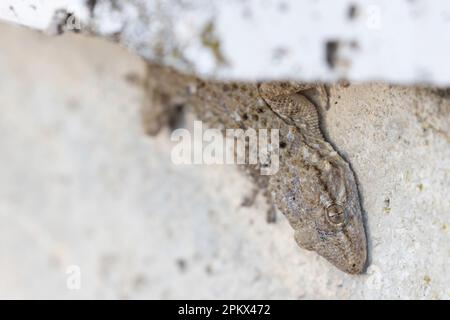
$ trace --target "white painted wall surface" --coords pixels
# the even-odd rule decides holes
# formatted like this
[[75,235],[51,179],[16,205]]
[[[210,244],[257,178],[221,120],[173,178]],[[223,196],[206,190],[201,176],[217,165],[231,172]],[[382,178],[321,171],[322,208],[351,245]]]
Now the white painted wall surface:
[[[328,81],[344,78],[357,81],[383,80],[395,83],[424,83],[446,86],[450,84],[450,2],[445,0],[428,1],[424,0],[373,1],[355,0],[254,0],[244,1],[196,0],[188,1],[166,0],[140,0],[120,1],[98,0],[91,13],[85,0],[40,0],[13,1],[5,0],[0,4],[0,18],[44,30],[50,29],[56,9],[65,8],[83,22],[86,28],[101,36],[114,36],[144,57],[155,59],[182,69],[213,77],[246,79],[289,78],[301,80],[324,80]],[[205,42],[205,32],[209,25],[213,44]],[[218,58],[218,51],[225,62]]]

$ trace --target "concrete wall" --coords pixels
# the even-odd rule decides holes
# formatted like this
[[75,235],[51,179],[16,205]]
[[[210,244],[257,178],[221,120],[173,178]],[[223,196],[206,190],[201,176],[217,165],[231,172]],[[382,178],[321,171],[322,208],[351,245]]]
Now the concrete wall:
[[[144,136],[138,112],[145,93],[135,80],[144,77],[144,64],[141,59],[116,45],[103,40],[74,35],[51,38],[22,28],[0,25],[0,32],[3,43],[0,53],[0,291],[0,298],[407,298],[450,299],[450,242],[449,235],[450,201],[448,194],[450,183],[450,99],[448,91],[373,83],[331,87],[331,108],[325,115],[325,123],[330,137],[351,162],[358,178],[367,221],[371,265],[365,275],[353,276],[342,273],[314,253],[299,249],[293,241],[291,228],[280,214],[276,224],[266,224],[265,219],[266,204],[261,195],[251,208],[241,207],[242,200],[252,192],[252,184],[233,166],[174,166],[170,160],[171,144],[167,130],[154,139]],[[78,269],[81,273],[81,289],[70,290],[71,278]]]

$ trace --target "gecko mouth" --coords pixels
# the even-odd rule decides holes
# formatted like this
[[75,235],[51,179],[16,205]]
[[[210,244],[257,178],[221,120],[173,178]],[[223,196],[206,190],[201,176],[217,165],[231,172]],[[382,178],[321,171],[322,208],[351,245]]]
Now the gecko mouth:
[[[366,264],[366,261],[365,256],[360,258],[355,255],[347,256],[346,260],[340,259],[336,259],[336,255],[334,254],[321,254],[321,255],[338,268],[343,271],[350,274],[359,274],[364,273]],[[341,257],[343,256],[340,253]]]
[[344,228],[343,230],[331,237],[323,239],[319,246],[315,248],[317,252],[331,263],[344,272],[351,274],[359,274],[364,273],[366,265],[367,255],[365,235],[358,232],[351,232],[351,229]]
[[[360,274],[364,272],[366,264],[366,243],[365,239],[352,239],[354,241],[348,241],[349,245],[345,251],[344,255],[347,257],[346,262],[342,267],[341,270],[351,274]],[[350,238],[346,235],[349,240]]]

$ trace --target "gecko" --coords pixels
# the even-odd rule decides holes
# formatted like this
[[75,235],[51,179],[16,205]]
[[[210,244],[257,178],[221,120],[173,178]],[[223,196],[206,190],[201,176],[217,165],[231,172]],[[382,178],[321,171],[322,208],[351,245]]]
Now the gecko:
[[278,209],[287,219],[294,232],[294,238],[299,247],[316,252],[342,271],[351,274],[359,274],[364,272],[367,262],[367,242],[358,190],[353,171],[350,166],[324,137],[321,129],[318,108],[319,101],[323,101],[324,91],[320,85],[299,83],[290,81],[260,82],[243,82],[208,80],[175,70],[171,67],[148,63],[145,84],[147,102],[142,109],[143,123],[147,133],[153,135],[172,122],[174,115],[182,105],[191,108],[198,117],[212,128],[224,129],[255,129],[270,128],[279,130],[279,169],[274,175],[260,175],[261,164],[244,165],[244,170],[251,178],[258,190],[262,190],[271,206],[271,211]]

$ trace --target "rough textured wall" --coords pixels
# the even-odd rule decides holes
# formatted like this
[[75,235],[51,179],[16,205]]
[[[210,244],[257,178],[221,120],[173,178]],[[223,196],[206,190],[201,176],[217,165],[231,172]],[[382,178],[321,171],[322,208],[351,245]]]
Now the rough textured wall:
[[[447,91],[391,86],[379,83],[332,87],[331,109],[325,114],[325,124],[330,137],[352,164],[358,179],[367,221],[371,265],[365,275],[353,276],[342,273],[314,253],[299,249],[292,239],[292,231],[280,214],[277,224],[266,224],[265,219],[266,204],[261,196],[251,208],[241,207],[242,200],[253,191],[251,185],[233,166],[174,166],[170,160],[171,145],[167,131],[154,139],[144,136],[138,111],[144,95],[135,80],[144,75],[144,62],[110,42],[72,35],[50,38],[34,32],[2,25],[0,31],[3,41],[9,44],[0,50],[0,151],[0,262],[0,297],[55,298],[398,298],[432,298],[449,299],[450,271],[449,211],[450,157],[449,139],[450,99]],[[72,265],[80,266],[82,283],[81,290],[68,290],[66,269]]]

